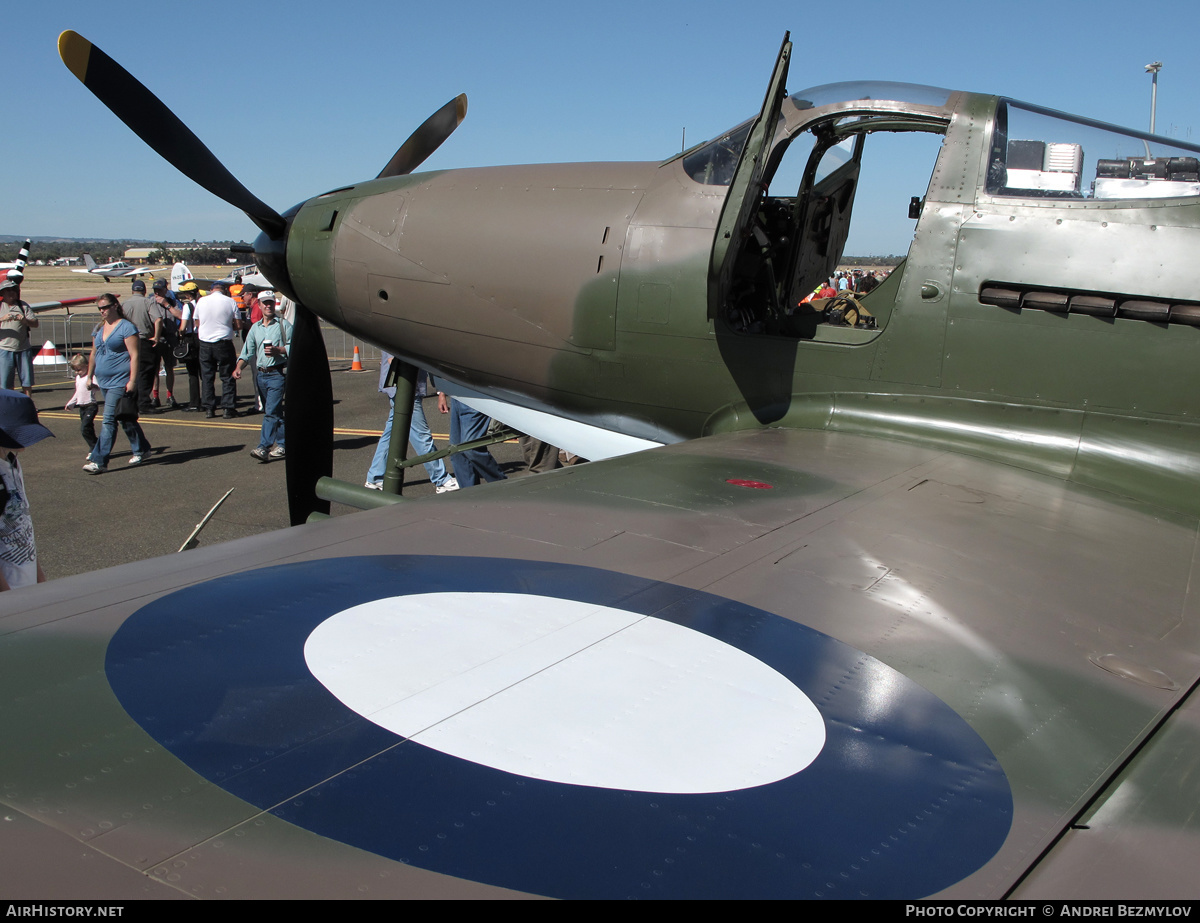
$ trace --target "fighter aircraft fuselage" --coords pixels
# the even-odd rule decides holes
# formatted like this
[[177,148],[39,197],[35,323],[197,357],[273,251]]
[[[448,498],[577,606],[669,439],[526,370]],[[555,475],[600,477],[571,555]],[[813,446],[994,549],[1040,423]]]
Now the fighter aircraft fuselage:
[[[807,160],[800,188],[792,195],[764,193],[765,179],[750,191],[750,228],[733,231],[725,279],[713,260],[714,236],[730,193],[728,155],[732,134],[662,163],[603,163],[496,167],[411,175],[363,183],[308,200],[292,220],[287,247],[288,272],[301,300],[336,324],[458,382],[524,404],[664,443],[724,430],[770,425],[869,430],[1005,459],[1013,464],[1200,508],[1193,478],[1198,369],[1191,357],[1200,330],[1200,299],[1188,255],[1200,240],[1200,189],[1190,177],[1100,178],[1098,192],[1081,172],[1112,172],[1116,156],[1158,149],[1149,169],[1194,153],[1096,123],[1064,119],[993,96],[874,84],[870,98],[844,100],[830,86],[785,98],[763,153],[766,175],[798,149]],[[859,161],[879,131],[916,131],[943,134],[906,261],[863,302],[876,322],[871,328],[833,325],[797,309],[796,303],[839,264],[852,214]],[[1077,157],[1072,170],[1014,167],[1033,142]],[[1011,120],[1022,135],[1042,128],[1045,138],[1004,137]]]

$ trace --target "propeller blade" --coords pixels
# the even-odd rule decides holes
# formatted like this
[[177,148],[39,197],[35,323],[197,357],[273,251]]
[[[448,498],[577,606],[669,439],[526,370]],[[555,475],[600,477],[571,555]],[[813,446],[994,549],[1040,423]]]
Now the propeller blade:
[[327,355],[317,315],[296,302],[292,338],[290,344],[285,397],[286,477],[290,521],[292,525],[302,525],[313,511],[329,514],[330,504],[316,497],[315,486],[320,477],[333,475],[333,395]]
[[247,190],[169,108],[120,65],[88,40],[68,29],[59,36],[59,53],[64,63],[89,90],[152,149],[194,182],[243,212],[273,241],[282,238],[286,231],[286,222],[278,213]]
[[461,94],[442,107],[417,128],[396,152],[377,178],[383,178],[409,174],[428,158],[456,129],[465,117],[467,106],[466,94]]
[[16,282],[20,285],[23,281],[24,275],[24,269],[28,263],[31,240],[27,238],[23,246],[20,250],[17,258],[14,262],[14,268],[7,271],[7,280]]

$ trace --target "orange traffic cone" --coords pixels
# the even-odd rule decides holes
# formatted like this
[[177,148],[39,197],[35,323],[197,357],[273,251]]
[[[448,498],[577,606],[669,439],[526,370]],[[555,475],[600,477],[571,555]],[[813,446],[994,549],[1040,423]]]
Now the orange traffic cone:
[[350,371],[364,371],[364,370],[361,360],[359,347],[355,344],[354,348],[351,368]]

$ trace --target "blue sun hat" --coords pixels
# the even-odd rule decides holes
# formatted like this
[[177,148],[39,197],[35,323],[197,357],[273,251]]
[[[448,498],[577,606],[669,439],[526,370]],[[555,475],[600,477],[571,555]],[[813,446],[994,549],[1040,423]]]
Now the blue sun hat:
[[31,399],[20,392],[0,389],[0,447],[8,449],[29,447],[45,438],[55,436],[50,430],[38,422],[36,407]]

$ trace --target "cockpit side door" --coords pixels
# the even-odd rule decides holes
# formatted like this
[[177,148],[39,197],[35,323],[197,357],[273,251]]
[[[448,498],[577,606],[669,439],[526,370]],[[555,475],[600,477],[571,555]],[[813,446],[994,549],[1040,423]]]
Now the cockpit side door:
[[792,46],[789,32],[785,34],[761,112],[751,129],[739,161],[717,225],[710,262],[708,291],[709,319],[717,317],[724,295],[729,289],[736,260],[752,230],[752,221],[763,193],[763,180],[771,144],[774,138],[781,113]]

